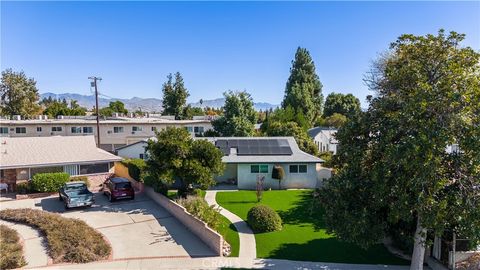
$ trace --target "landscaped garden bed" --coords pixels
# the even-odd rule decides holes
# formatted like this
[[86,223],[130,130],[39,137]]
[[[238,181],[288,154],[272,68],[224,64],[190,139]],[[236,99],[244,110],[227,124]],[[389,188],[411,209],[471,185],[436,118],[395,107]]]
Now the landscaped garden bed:
[[279,214],[283,222],[281,231],[255,234],[257,249],[257,257],[262,258],[271,258],[310,261],[368,264],[408,264],[408,262],[393,255],[381,244],[372,247],[366,250],[350,243],[342,242],[333,235],[327,233],[323,221],[323,211],[317,204],[313,204],[312,190],[284,190],[280,191],[264,191],[262,200],[258,204],[255,191],[221,192],[217,193],[216,201],[223,207],[234,213],[246,221],[248,211],[254,206],[260,204],[268,205]]
[[29,225],[38,229],[46,236],[48,248],[48,253],[55,263],[65,262],[82,263],[107,259],[111,252],[111,248],[101,234],[81,220],[62,217],[61,215],[44,211],[31,209],[7,209],[0,211],[0,219]]
[[0,269],[13,269],[23,267],[26,263],[23,255],[23,251],[22,246],[20,242],[20,238],[17,232],[5,225],[0,225]]

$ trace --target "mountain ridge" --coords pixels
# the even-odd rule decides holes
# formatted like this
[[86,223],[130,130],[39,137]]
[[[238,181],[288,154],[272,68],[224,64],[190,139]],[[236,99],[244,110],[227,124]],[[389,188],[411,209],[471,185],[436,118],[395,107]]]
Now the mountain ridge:
[[[131,111],[135,111],[139,109],[146,112],[161,112],[163,103],[161,99],[155,98],[146,98],[134,97],[127,99],[123,98],[111,98],[99,97],[99,107],[106,107],[112,101],[120,101],[124,103],[127,110]],[[80,106],[90,109],[95,106],[95,95],[85,95],[74,93],[62,93],[58,94],[47,92],[40,94],[40,99],[51,97],[57,99],[76,100]],[[223,106],[225,102],[225,98],[217,98],[215,99],[203,100],[203,102],[193,102],[188,104],[194,107],[199,107],[203,108],[208,107],[219,108]],[[280,105],[264,102],[254,102],[254,108],[257,110],[262,110],[264,111],[269,109],[278,107]]]

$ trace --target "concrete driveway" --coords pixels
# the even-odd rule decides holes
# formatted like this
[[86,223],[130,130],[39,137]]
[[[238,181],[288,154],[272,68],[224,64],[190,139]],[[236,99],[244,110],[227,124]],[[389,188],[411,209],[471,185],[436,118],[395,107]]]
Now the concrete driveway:
[[40,199],[33,199],[4,202],[0,203],[0,208],[34,208],[52,212],[57,212],[66,217],[81,219],[102,233],[111,244],[113,252],[113,259],[156,258],[183,258],[194,257],[215,256],[213,252],[200,240],[183,226],[180,222],[173,217],[163,208],[143,194],[137,195],[135,200],[127,200],[110,203],[102,193],[98,193],[94,195],[96,201],[92,208],[80,208],[65,210],[63,205],[56,196]]

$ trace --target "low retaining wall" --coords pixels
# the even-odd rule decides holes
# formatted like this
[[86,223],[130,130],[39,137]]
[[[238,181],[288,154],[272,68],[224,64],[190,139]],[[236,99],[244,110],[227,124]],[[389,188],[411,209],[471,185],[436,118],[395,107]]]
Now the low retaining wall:
[[207,224],[187,212],[185,208],[161,194],[157,193],[150,187],[145,186],[144,190],[145,194],[161,206],[165,208],[170,214],[176,218],[189,230],[193,233],[199,238],[209,247],[215,252],[217,256],[222,256],[223,252],[223,237],[218,233],[207,226]]

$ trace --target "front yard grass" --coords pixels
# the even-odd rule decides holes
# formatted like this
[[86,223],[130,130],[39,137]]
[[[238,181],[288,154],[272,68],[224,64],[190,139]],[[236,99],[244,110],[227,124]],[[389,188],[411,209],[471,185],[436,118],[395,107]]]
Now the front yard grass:
[[0,225],[0,269],[12,269],[19,268],[27,264],[23,256],[23,251],[18,234],[16,231],[10,228],[5,225]]
[[226,241],[230,244],[231,249],[231,253],[228,257],[238,257],[239,255],[239,236],[237,231],[233,224],[225,217],[222,215],[220,215],[220,224],[217,230],[217,232],[221,234],[225,240]]
[[[262,258],[270,258],[309,261],[366,264],[396,264],[404,265],[410,263],[393,255],[381,244],[377,245],[365,250],[355,245],[341,241],[333,235],[326,233],[325,227],[322,216],[323,210],[312,205],[312,190],[283,190],[281,191],[264,191],[261,204],[265,204],[276,210],[283,220],[283,227],[282,231],[255,234],[257,249],[257,257]],[[237,191],[235,192],[218,192],[216,198],[217,202],[223,207],[234,213],[246,221],[249,209],[257,204],[256,191]]]
[[38,228],[46,237],[48,248],[48,253],[55,263],[64,262],[84,263],[108,258],[111,251],[110,245],[106,242],[101,234],[81,220],[62,217],[61,215],[44,211],[31,209],[7,209],[0,211],[0,218],[9,221],[21,223]]

